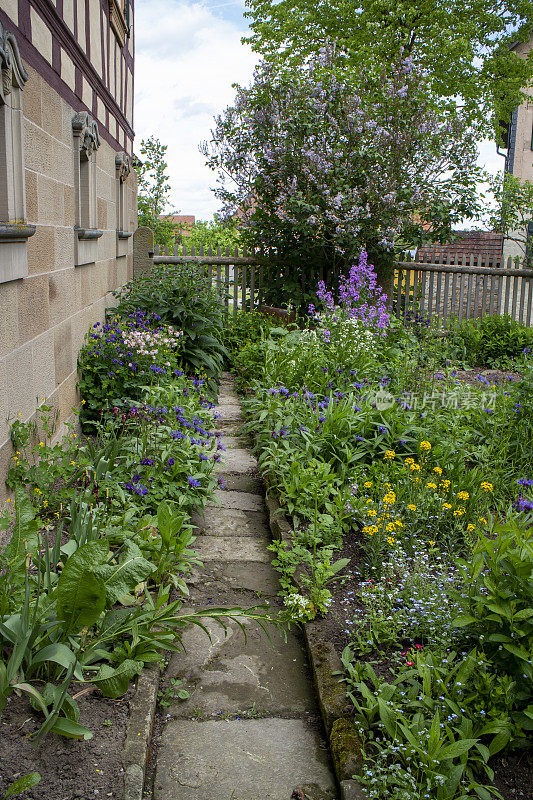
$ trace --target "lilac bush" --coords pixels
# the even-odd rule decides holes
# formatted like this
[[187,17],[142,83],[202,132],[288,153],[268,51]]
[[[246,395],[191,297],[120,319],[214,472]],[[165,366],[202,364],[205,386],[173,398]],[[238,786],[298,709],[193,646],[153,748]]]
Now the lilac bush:
[[250,88],[237,87],[234,104],[217,117],[211,141],[201,147],[209,166],[219,174],[217,193],[225,217],[240,216],[243,241],[270,251],[266,285],[268,301],[280,303],[286,297],[300,304],[312,300],[312,290],[319,278],[329,285],[345,273],[363,246],[376,269],[379,282],[389,294],[395,249],[448,236],[453,223],[475,213],[477,172],[475,139],[460,111],[433,102],[426,89],[427,75],[404,53],[387,73],[373,78],[362,70],[343,71],[341,78],[336,68],[343,57],[329,44],[313,57],[286,72],[264,62],[258,65]]

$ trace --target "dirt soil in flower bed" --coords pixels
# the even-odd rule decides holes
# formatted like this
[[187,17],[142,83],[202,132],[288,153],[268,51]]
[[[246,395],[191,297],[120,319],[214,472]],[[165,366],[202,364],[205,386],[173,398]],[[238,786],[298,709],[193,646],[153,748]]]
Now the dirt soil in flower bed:
[[122,754],[129,709],[129,699],[133,693],[131,687],[127,694],[118,700],[105,699],[98,689],[93,689],[77,699],[80,711],[80,722],[93,733],[93,738],[87,741],[79,741],[50,734],[37,746],[30,737],[42,724],[43,717],[32,709],[26,698],[12,694],[0,721],[0,797],[4,794],[10,784],[20,776],[33,772],[41,773],[41,781],[33,788],[22,795],[23,800],[101,800],[109,798],[120,800],[123,789]]
[[[499,385],[509,382],[520,381],[522,377],[519,373],[494,369],[477,368],[468,370],[454,370],[452,376],[452,381],[459,382],[479,387],[481,386],[480,376],[486,379],[490,385],[494,384]],[[444,380],[444,373],[441,371],[436,371],[434,377],[438,380]]]

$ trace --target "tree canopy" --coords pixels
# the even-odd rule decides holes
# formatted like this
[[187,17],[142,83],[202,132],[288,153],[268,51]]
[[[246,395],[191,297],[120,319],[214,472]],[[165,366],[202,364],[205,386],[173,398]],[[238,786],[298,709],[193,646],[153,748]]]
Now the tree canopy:
[[[275,253],[275,280],[268,281],[271,293],[277,284],[294,300],[305,302],[311,299],[318,278],[329,284],[351,265],[362,247],[366,248],[386,292],[390,293],[395,250],[430,239],[449,237],[452,225],[477,212],[476,182],[479,177],[475,142],[462,112],[434,104],[425,73],[407,56],[401,57],[377,80],[366,73],[339,73],[337,48],[329,45],[317,55],[287,69],[263,62],[257,69],[250,88],[238,88],[234,104],[217,119],[211,143],[202,148],[211,167],[219,173],[220,184],[216,192],[228,217],[241,214],[243,241],[267,248]],[[274,303],[287,298],[273,296]]]
[[357,0],[246,0],[252,34],[245,40],[269,62],[291,66],[303,63],[328,42],[334,42],[343,56],[342,69],[382,74],[384,66],[396,63],[399,55],[412,57],[414,65],[423,70],[428,78],[427,87],[433,98],[441,98],[461,109],[467,121],[488,133],[489,125],[497,135],[499,119],[508,120],[513,110],[524,96],[523,91],[530,84],[533,71],[533,53],[524,59],[516,52],[515,44],[529,40],[533,29],[533,4],[527,0]]

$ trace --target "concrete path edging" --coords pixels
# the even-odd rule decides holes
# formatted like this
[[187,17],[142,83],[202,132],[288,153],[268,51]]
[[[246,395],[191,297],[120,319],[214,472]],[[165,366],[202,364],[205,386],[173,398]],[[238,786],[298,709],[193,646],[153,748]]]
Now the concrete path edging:
[[150,744],[155,716],[161,672],[160,664],[154,664],[139,675],[134,696],[130,702],[130,711],[123,750],[124,788],[121,800],[142,800]]

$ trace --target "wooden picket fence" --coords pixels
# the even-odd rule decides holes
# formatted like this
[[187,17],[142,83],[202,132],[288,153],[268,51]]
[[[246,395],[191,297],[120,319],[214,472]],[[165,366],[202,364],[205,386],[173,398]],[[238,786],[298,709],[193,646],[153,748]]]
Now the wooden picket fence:
[[193,264],[206,267],[206,274],[210,285],[218,290],[224,302],[226,314],[230,314],[230,305],[233,316],[240,310],[252,310],[262,305],[263,297],[263,268],[260,262],[260,251],[253,251],[225,248],[223,252],[219,246],[215,251],[210,247],[188,248],[184,244],[180,253],[169,254],[168,246],[163,250],[155,248],[153,260],[153,264]]
[[[518,268],[512,258],[508,259],[506,269],[500,266],[500,260],[494,257],[476,258],[462,254],[431,257],[431,261],[419,261],[408,254],[399,261],[395,276],[392,307],[395,314],[407,323],[419,316],[441,328],[447,328],[454,322],[486,316],[507,314],[524,325],[533,326],[533,270]],[[263,303],[263,272],[261,252],[226,248],[188,248],[184,245],[180,252],[169,253],[168,248],[154,251],[153,264],[194,264],[205,267],[209,283],[221,293],[227,314],[237,314],[238,310],[255,310]]]
[[510,315],[514,320],[533,327],[533,270],[519,268],[512,259],[508,259],[506,268],[500,268],[500,260],[462,255],[447,255],[440,263],[419,261],[408,257],[399,262],[395,277],[393,308],[397,316],[407,322],[419,317],[432,322],[438,327],[446,328],[456,321],[478,319],[488,315]]

